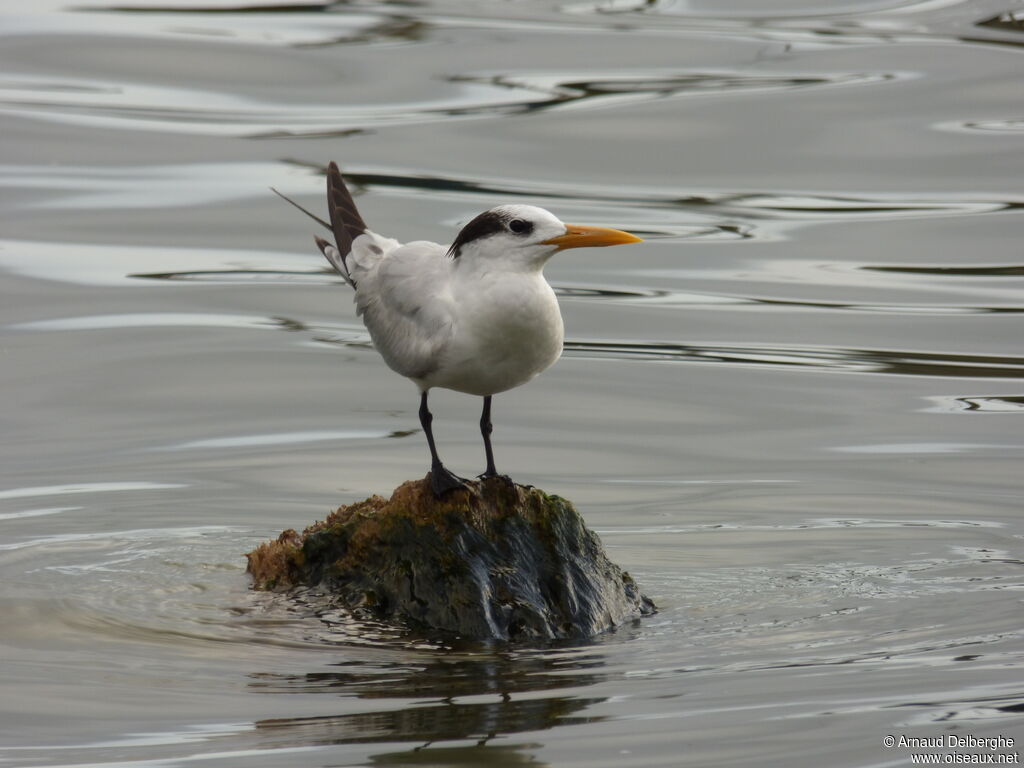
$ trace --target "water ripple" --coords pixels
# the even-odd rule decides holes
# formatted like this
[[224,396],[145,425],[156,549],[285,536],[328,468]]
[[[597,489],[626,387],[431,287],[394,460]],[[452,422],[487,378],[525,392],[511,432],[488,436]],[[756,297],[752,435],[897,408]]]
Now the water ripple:
[[608,106],[675,97],[751,90],[758,91],[802,88],[827,85],[868,84],[898,79],[896,73],[844,73],[825,75],[818,73],[764,74],[741,71],[695,71],[681,72],[649,70],[633,73],[616,70],[604,72],[532,72],[528,74],[495,73],[451,76],[448,81],[456,83],[471,83],[503,89],[526,97],[508,104],[503,108],[514,115],[570,106],[578,107],[584,104],[589,107]]
[[817,73],[760,74],[741,71],[672,71],[645,69],[632,72],[610,71],[603,73],[554,71],[525,74],[503,73],[467,73],[448,76],[444,91],[430,98],[374,104],[346,100],[342,103],[283,103],[231,91],[181,87],[168,83],[142,82],[136,77],[63,74],[0,76],[0,112],[69,124],[122,129],[138,129],[255,138],[342,136],[374,128],[466,118],[521,115],[566,108],[605,108],[642,102],[723,93],[879,83],[905,76],[897,73],[843,73],[824,75]]
[[1024,119],[1016,118],[1002,119],[976,120],[946,122],[938,123],[935,127],[941,130],[991,133],[1019,134],[1024,131]]
[[174,489],[186,487],[180,484],[175,484],[144,482],[94,482],[86,483],[16,488],[0,491],[0,499],[31,498],[42,496],[65,495],[74,495],[84,493],[106,493],[124,491],[155,490]]
[[0,189],[13,190],[11,205],[36,210],[123,210],[150,209],[164,211],[170,207],[198,207],[265,196],[269,184],[291,191],[294,187],[294,174],[283,173],[280,164],[267,162],[233,163],[210,162],[123,166],[103,166],[62,164],[54,167],[17,164],[0,164]]
[[718,292],[704,292],[700,293],[638,287],[616,288],[555,286],[556,295],[569,299],[637,303],[657,307],[684,307],[688,309],[711,308],[782,309],[844,311],[888,314],[953,315],[1019,314],[1024,312],[1024,306],[977,306],[954,304],[937,304],[903,303],[898,304],[815,301],[735,295]]
[[917,443],[892,443],[838,446],[828,449],[839,452],[874,455],[915,455],[964,454],[991,451],[1005,451],[1022,449],[1024,445],[998,444],[986,444],[959,442],[919,442]]
[[[461,74],[449,76],[445,82],[456,85],[463,94],[461,102],[453,99],[433,105],[399,104],[396,111],[358,116],[359,106],[351,117],[347,106],[344,120],[334,130],[374,128],[395,122],[420,122],[437,118],[498,117],[505,115],[524,115],[555,110],[616,107],[648,101],[734,92],[782,90],[813,87],[880,83],[908,76],[901,73],[843,73],[824,75],[817,73],[761,74],[739,71],[669,71],[645,69],[632,72],[617,70],[602,73],[554,71],[545,72]],[[268,138],[325,135],[322,128],[314,128],[307,132],[300,127],[261,134],[255,137]]]
[[592,0],[564,5],[564,11],[579,16],[610,15],[627,18],[650,34],[655,29],[665,34],[729,35],[764,40],[832,47],[870,44],[887,45],[945,42],[1016,46],[1024,44],[1020,36],[1024,15],[1016,10],[1001,10],[993,16],[986,15],[986,8],[999,8],[999,3],[966,3],[961,0],[913,0],[909,2],[858,0],[831,4],[795,3],[789,5],[740,3],[732,6],[718,2],[678,2],[674,0]]
[[603,527],[595,532],[604,535],[687,535],[696,533],[726,531],[744,532],[765,531],[796,531],[842,529],[879,529],[924,528],[947,529],[1003,528],[1007,525],[1001,522],[978,520],[943,520],[880,518],[814,518],[794,523],[697,523],[684,525],[615,526]]
[[706,345],[659,342],[645,343],[577,340],[564,343],[567,356],[589,359],[639,360],[665,362],[710,362],[749,365],[810,368],[843,372],[872,373],[960,378],[993,378],[1024,379],[1024,358],[874,349],[863,349],[835,347],[751,345]]
[[0,513],[0,521],[46,516],[79,510],[83,507],[56,507],[52,508],[43,508],[7,513]]
[[871,271],[906,274],[957,277],[1024,277],[1024,265],[996,265],[988,266],[974,265],[964,266],[942,265],[862,265],[861,269]]
[[1024,33],[1024,11],[1017,11],[1010,10],[1001,13],[995,16],[977,22],[976,26],[985,28],[1009,31],[1018,34]]
[[1024,395],[1009,395],[999,396],[988,395],[984,396],[936,396],[924,398],[933,404],[930,408],[921,409],[925,412],[940,413],[977,413],[988,414],[992,413],[1024,415]]
[[[807,368],[828,371],[964,378],[1024,379],[1024,358],[911,351],[814,346],[736,345],[687,344],[670,342],[600,341],[576,339],[564,342],[565,356],[573,358],[695,363],[718,363]],[[367,332],[360,324],[310,323],[287,317],[230,316],[165,313],[139,313],[131,314],[51,319],[20,324],[16,327],[26,330],[79,330],[112,328],[210,325],[214,327],[231,327],[283,330],[290,333],[312,333],[314,343],[368,349],[372,346]],[[279,435],[237,439],[280,439]]]
[[[870,303],[802,300],[712,292],[695,292],[631,285],[573,285],[557,284],[552,286],[559,297],[568,300],[639,304],[654,307],[697,309],[777,309],[843,311],[868,313],[930,315],[979,315],[1024,313],[1024,306],[920,303]],[[180,282],[231,284],[264,283],[289,284],[302,283],[343,285],[344,281],[326,266],[315,270],[253,269],[205,270],[141,273],[130,276],[138,279]],[[37,321],[11,327],[38,329],[71,329],[70,323],[79,322],[79,327],[117,327],[117,316]],[[268,321],[264,318],[225,317],[218,322],[210,315],[211,321],[194,324],[259,325]],[[930,274],[929,268],[882,268],[862,267],[866,270],[912,274]],[[154,314],[152,325],[193,324],[185,315],[163,323]],[[989,274],[998,275],[1001,268],[992,268]],[[751,282],[749,274],[744,272],[744,282]],[[140,315],[132,315],[139,318],[139,325],[145,324]],[[1004,274],[1013,275],[1010,267]],[[635,270],[628,276],[637,277]],[[712,277],[703,273],[695,276]]]
[[[588,204],[612,203],[619,207],[636,207],[648,212],[652,210],[686,210],[693,213],[747,220],[850,220],[903,217],[925,217],[1024,210],[1024,199],[1001,199],[977,194],[945,195],[820,193],[807,191],[674,190],[616,184],[612,193],[607,185],[590,185],[577,183],[541,182],[526,179],[440,175],[425,172],[415,173],[369,171],[347,168],[345,177],[356,191],[395,190],[429,193],[433,197],[458,197],[467,195],[500,201],[510,198],[528,198],[543,206],[566,200]],[[299,160],[286,160],[291,164],[324,174],[323,166]]]
[[[565,300],[633,304],[659,308],[713,309],[838,311],[883,314],[947,316],[958,315],[1012,315],[1024,313],[1024,305],[917,302],[892,303],[787,299],[779,297],[736,294],[717,291],[688,291],[629,284],[559,284],[553,285],[556,295]],[[343,284],[343,280],[327,267],[308,270],[264,269],[234,269],[139,273],[130,276],[137,279],[221,284],[274,283]],[[798,270],[806,276],[802,281],[830,285],[836,282],[834,273],[845,273],[841,285],[848,287],[854,282],[848,276],[858,270],[892,274],[954,276],[960,273],[957,268],[931,267],[881,267],[838,264],[813,265],[801,264]],[[739,275],[731,275],[709,270],[691,270],[684,274],[676,270],[640,272],[633,270],[623,276],[631,280],[641,276],[682,278],[739,280],[748,285],[756,281],[748,269]],[[782,262],[771,264],[761,262],[760,268],[774,270],[762,274],[757,281],[770,283],[793,279],[793,264]],[[975,289],[958,283],[955,287],[958,294],[979,294],[988,299],[1004,297],[1008,300],[1019,299],[1019,292],[1011,290],[1001,292],[990,288]],[[1016,267],[964,268],[963,275],[1016,277],[1020,268]],[[924,291],[934,286],[902,280],[898,285],[886,284],[865,286],[871,288],[898,287],[905,290]],[[53,327],[68,320],[38,321],[16,327]],[[102,318],[81,321],[99,327]],[[265,323],[265,319],[256,317],[252,322]],[[229,325],[236,320],[224,319]],[[183,317],[180,324],[188,324]]]
[[221,46],[241,43],[248,46],[301,48],[342,44],[349,45],[369,44],[390,45],[418,42],[424,38],[429,28],[428,21],[399,13],[372,12],[368,9],[357,12],[326,13],[334,3],[285,5],[255,5],[217,7],[121,6],[80,5],[72,9],[73,13],[34,17],[28,14],[17,17],[5,17],[4,30],[9,33],[32,34],[116,35],[126,39],[145,40],[194,41]]
[[163,451],[173,451],[203,449],[245,448],[339,441],[404,437],[413,433],[406,431],[371,430],[312,430],[309,431],[235,436],[197,440],[153,449]]
[[[578,359],[691,363],[716,363],[810,369],[829,372],[856,373],[874,373],[952,378],[1007,379],[1024,379],[1024,358],[876,349],[866,349],[820,346],[781,346],[762,344],[733,345],[719,344],[688,344],[669,342],[570,340],[564,342],[564,356]],[[316,343],[363,349],[373,349],[368,334],[353,327],[352,332],[339,336],[328,336],[320,333],[312,340]],[[297,330],[316,330],[315,326],[305,326],[299,322]]]
[[[599,209],[610,204],[625,225],[646,235],[707,240],[746,240],[771,236],[760,229],[757,222],[849,221],[1013,212],[1024,209],[1024,200],[974,194],[885,194],[785,190],[765,191],[677,189],[616,183],[614,187],[510,177],[458,176],[424,171],[390,170],[364,170],[348,167],[345,174],[355,193],[429,194],[433,199],[449,199],[484,207],[519,199],[555,209],[569,201],[576,207]],[[156,209],[199,206],[264,196],[269,184],[297,197],[315,193],[319,206],[326,169],[320,164],[292,158],[275,163],[205,163],[104,167],[65,164],[51,169],[17,164],[0,164],[0,188],[40,191],[46,194],[13,198],[19,207],[43,210]],[[1024,268],[991,266],[995,274],[1023,274]],[[879,271],[914,270],[910,267],[864,266]],[[466,223],[455,219],[452,226]]]
[[972,698],[944,696],[891,705],[895,709],[909,709],[922,710],[906,720],[906,726],[922,726],[936,723],[967,722],[1018,719],[1024,710],[1024,692],[1018,689],[999,696],[984,695]]
[[[147,270],[159,273],[211,269],[238,270],[280,269],[285,265],[309,265],[312,254],[272,253],[238,249],[202,249],[182,247],[154,247],[150,246],[14,240],[0,240],[0,270],[27,277],[90,286],[120,286],[137,284],[136,273]],[[319,265],[320,259],[312,259]]]
[[7,326],[14,330],[45,331],[64,331],[97,330],[155,327],[207,327],[256,328],[276,325],[271,319],[257,316],[227,315],[220,315],[209,313],[179,313],[126,313],[110,315],[96,315],[47,319],[20,323]]

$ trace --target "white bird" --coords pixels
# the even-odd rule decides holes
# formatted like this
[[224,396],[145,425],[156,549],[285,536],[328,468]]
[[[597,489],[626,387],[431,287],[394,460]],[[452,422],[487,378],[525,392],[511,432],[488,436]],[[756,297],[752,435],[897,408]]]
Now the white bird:
[[404,244],[371,231],[360,216],[337,165],[331,161],[326,179],[330,225],[275,190],[279,195],[333,232],[336,246],[316,236],[320,251],[355,291],[356,313],[362,317],[374,344],[390,368],[413,381],[421,392],[419,415],[431,455],[431,483],[436,496],[464,486],[464,480],[443,467],[434,440],[427,400],[430,388],[439,387],[484,397],[480,424],[487,465],[481,479],[497,476],[491,443],[491,396],[528,382],[559,359],[563,345],[563,323],[555,293],[541,272],[555,252],[575,247],[616,245],[641,242],[640,238],[620,230],[565,224],[545,209],[527,205],[503,205],[483,212],[463,227],[450,247],[422,240]]

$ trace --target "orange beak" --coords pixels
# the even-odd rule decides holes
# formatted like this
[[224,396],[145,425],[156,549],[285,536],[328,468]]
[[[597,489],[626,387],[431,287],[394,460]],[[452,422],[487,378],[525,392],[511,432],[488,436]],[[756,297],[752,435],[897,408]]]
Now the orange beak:
[[567,232],[563,235],[546,240],[541,244],[556,245],[561,250],[579,247],[593,247],[618,245],[642,242],[641,238],[626,232],[614,229],[598,227],[566,224]]

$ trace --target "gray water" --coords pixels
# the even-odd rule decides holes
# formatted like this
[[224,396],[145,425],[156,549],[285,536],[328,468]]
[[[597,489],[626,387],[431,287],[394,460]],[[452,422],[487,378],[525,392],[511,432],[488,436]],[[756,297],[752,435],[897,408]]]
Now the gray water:
[[[1023,526],[1024,314],[1024,7],[1020,2],[737,0],[312,3],[215,0],[5,3],[0,26],[0,766],[908,766],[912,753],[1013,755],[1024,739]],[[447,242],[477,211],[509,200],[547,206],[563,219],[637,231],[644,245],[561,253],[546,272],[561,296],[568,337],[564,359],[533,383],[494,400],[498,469],[574,501],[612,555],[660,606],[658,615],[586,643],[545,648],[484,647],[356,623],[286,596],[251,593],[242,555],[260,541],[428,470],[413,386],[388,370],[370,346],[347,293],[311,243],[316,226],[267,191],[271,185],[323,214],[323,169],[334,158],[351,178],[365,220],[389,236]],[[431,397],[442,457],[462,475],[483,471],[477,399],[441,391]],[[885,748],[884,737],[1014,737],[1014,748]]]

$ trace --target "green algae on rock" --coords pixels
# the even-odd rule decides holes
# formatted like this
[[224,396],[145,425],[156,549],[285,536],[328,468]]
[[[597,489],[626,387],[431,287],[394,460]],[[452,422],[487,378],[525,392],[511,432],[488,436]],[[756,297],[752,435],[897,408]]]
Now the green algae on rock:
[[641,593],[632,578],[609,560],[600,542],[568,500],[498,478],[473,483],[438,500],[432,492],[429,478],[402,484],[388,500],[378,495],[341,508],[300,534],[290,529],[247,555],[255,589],[284,589],[298,586],[317,587],[357,616],[453,633],[466,638],[516,641],[590,637],[626,621],[655,612],[655,604]]

